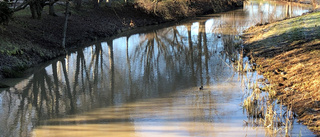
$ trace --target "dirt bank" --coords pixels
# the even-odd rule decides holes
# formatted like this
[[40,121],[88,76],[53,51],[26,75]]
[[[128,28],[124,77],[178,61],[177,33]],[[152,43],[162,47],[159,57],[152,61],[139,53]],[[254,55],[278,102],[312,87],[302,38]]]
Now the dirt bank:
[[[55,17],[47,15],[48,9],[45,9],[41,20],[32,19],[29,10],[27,9],[20,11],[14,14],[14,20],[10,22],[8,26],[0,26],[0,79],[11,77],[18,77],[22,75],[24,70],[42,62],[46,61],[73,51],[79,47],[88,46],[86,43],[107,38],[116,34],[140,27],[159,24],[170,21],[178,21],[171,19],[166,19],[158,15],[148,12],[141,8],[137,7],[137,5],[130,4],[128,5],[117,5],[114,7],[102,7],[98,9],[86,8],[79,10],[72,9],[71,15],[68,22],[67,38],[66,43],[66,49],[61,48],[62,38],[62,33],[64,21],[64,5],[56,6],[56,12],[58,16]],[[219,8],[218,12],[231,9],[236,5],[230,3],[230,5],[218,6],[215,8]]]
[[294,112],[298,115],[299,121],[306,125],[319,136],[320,134],[320,12],[316,12],[305,15],[269,24],[253,27],[247,30],[244,35],[245,47],[246,54],[251,58],[251,60],[257,64],[257,71],[270,81],[273,90],[277,91],[277,97],[285,102],[285,105],[292,107]]

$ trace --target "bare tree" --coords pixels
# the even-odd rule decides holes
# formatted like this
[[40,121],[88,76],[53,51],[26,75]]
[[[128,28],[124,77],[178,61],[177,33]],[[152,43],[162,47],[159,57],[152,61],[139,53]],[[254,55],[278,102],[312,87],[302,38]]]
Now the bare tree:
[[73,2],[75,5],[75,9],[80,10],[80,9],[82,5],[82,0],[73,0]]
[[57,16],[54,9],[54,3],[58,1],[59,0],[49,0],[49,15],[56,16]]
[[41,17],[44,6],[50,5],[49,6],[49,14],[51,15],[55,15],[54,6],[54,4],[58,1],[60,0],[24,0],[23,3],[16,7],[14,7],[13,12],[16,12],[24,9],[29,6],[30,7],[31,15],[32,13],[32,18],[36,18],[40,19]]
[[69,0],[67,0],[66,3],[65,19],[64,29],[63,30],[63,34],[62,47],[65,48],[66,40],[66,35],[67,27],[68,19],[69,13],[68,15],[69,11]]
[[93,0],[92,3],[93,1],[94,8],[98,8],[99,6],[99,0]]
[[111,6],[113,1],[114,0],[106,0],[106,4],[107,6]]

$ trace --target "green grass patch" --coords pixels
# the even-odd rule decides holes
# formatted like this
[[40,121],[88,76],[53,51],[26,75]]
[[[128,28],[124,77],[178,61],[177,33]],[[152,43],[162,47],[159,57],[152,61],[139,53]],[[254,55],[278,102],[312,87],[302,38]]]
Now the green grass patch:
[[21,47],[8,41],[0,38],[1,45],[0,48],[0,54],[9,55],[20,55],[24,53],[20,48]]
[[[310,14],[290,19],[274,23],[274,24],[266,26],[265,30],[270,30],[265,33],[261,34],[261,36],[257,36],[257,40],[259,40],[259,43],[267,43],[267,45],[276,45],[281,42],[284,43],[292,43],[299,40],[303,39],[307,39],[311,37],[320,37],[320,12],[316,12]],[[263,40],[260,39],[267,38],[269,39],[267,41]]]

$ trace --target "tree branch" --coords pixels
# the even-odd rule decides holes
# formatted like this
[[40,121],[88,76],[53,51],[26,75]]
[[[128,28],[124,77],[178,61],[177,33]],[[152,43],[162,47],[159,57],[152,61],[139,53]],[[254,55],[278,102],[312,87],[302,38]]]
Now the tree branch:
[[30,3],[30,1],[23,0],[25,1],[20,5],[12,10],[14,12],[15,12],[25,9]]

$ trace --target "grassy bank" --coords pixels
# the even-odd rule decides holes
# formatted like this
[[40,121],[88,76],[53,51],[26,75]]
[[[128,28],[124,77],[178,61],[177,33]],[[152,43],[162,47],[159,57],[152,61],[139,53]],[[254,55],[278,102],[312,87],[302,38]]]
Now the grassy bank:
[[276,91],[277,98],[283,101],[285,105],[292,107],[292,109],[298,116],[299,120],[304,124],[308,125],[308,127],[318,135],[320,135],[320,56],[320,12],[315,12],[306,15],[277,22],[260,26],[256,26],[248,29],[243,36],[245,37],[245,51],[252,61],[256,63],[258,72],[264,75],[272,85],[271,90]]

